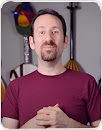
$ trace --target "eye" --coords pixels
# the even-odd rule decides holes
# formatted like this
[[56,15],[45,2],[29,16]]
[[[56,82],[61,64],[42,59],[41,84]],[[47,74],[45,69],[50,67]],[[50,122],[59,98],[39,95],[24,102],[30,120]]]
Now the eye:
[[53,32],[52,30],[52,34],[58,34],[60,32],[56,30],[54,30]]
[[44,31],[41,31],[38,33],[43,34],[44,34]]

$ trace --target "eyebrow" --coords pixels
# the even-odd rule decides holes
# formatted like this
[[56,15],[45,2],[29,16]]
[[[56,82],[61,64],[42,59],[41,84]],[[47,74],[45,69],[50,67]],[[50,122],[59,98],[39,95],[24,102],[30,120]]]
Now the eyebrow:
[[37,30],[41,28],[46,28],[43,26],[41,26],[36,29]]
[[51,28],[55,28],[60,29],[58,26],[54,26]]
[[[57,26],[52,26],[52,29],[55,29],[56,28],[60,30],[61,29]],[[45,28],[47,27],[41,26],[37,28],[37,30],[41,28]]]

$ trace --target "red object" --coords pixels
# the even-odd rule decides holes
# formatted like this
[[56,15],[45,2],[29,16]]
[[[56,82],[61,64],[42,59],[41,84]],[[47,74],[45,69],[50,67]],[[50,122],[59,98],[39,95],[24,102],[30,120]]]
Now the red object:
[[16,12],[20,12],[20,11],[24,13],[26,15],[32,16],[30,17],[26,17],[30,23],[31,23],[33,16],[34,18],[34,14],[35,13],[24,10],[21,10],[18,6],[15,10]]

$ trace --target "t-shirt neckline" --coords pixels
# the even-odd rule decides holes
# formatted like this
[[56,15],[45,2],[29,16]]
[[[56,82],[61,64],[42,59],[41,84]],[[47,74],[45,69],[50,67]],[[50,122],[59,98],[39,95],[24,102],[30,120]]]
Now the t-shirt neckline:
[[55,78],[59,77],[63,77],[66,73],[67,72],[70,70],[66,68],[67,69],[63,72],[59,74],[55,75],[45,75],[41,73],[37,70],[36,71],[36,76],[38,76],[44,78],[53,78],[57,77]]

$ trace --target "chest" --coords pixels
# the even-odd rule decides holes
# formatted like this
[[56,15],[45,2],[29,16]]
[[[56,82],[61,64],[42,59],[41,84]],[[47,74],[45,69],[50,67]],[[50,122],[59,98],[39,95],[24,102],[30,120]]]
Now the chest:
[[82,90],[77,88],[74,83],[71,83],[67,81],[53,80],[53,82],[48,80],[46,82],[42,80],[38,81],[36,80],[34,83],[30,82],[28,86],[25,86],[24,91],[22,91],[20,92],[19,105],[19,115],[21,120],[21,124],[25,123],[25,122],[31,118],[32,118],[36,115],[37,111],[43,108],[44,107],[53,106],[57,104],[58,103],[61,110],[62,110],[70,117],[76,120],[81,121],[83,121],[82,120],[84,116],[84,124],[87,119],[87,115],[86,106],[85,102],[82,100],[81,93]]

